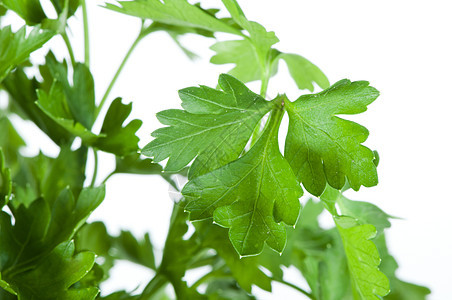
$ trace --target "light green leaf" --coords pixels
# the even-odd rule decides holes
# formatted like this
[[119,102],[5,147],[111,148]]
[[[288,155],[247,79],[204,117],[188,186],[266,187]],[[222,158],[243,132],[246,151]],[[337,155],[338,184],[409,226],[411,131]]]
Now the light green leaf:
[[255,255],[261,252],[265,242],[272,248],[279,252],[283,252],[286,242],[286,233],[285,226],[281,221],[289,225],[294,225],[298,217],[300,205],[298,198],[302,196],[302,190],[292,172],[290,167],[279,151],[278,140],[278,130],[283,112],[277,107],[272,113],[265,130],[254,146],[242,157],[223,167],[189,181],[182,192],[189,202],[185,208],[190,213],[190,220],[199,220],[214,217],[214,221],[222,226],[230,228],[229,237],[236,251],[242,256]]
[[235,159],[241,154],[255,127],[263,116],[272,109],[273,104],[265,100],[251,91],[242,83],[230,75],[222,74],[219,79],[219,85],[224,91],[216,90],[205,86],[182,89],[179,93],[185,111],[181,110],[168,110],[160,112],[157,116],[162,124],[170,126],[158,129],[151,134],[156,138],[143,148],[142,154],[153,157],[155,162],[159,162],[169,157],[165,170],[172,172],[179,171],[195,158],[189,173],[189,178],[204,174],[225,164]]
[[[44,45],[54,34],[50,31],[41,30],[40,26],[36,26],[27,36],[25,26],[15,33],[11,31],[11,26],[7,26],[0,29],[0,81],[1,83],[11,70],[28,58],[30,54]],[[11,2],[16,2],[15,0]]]
[[312,92],[314,89],[312,82],[314,82],[318,84],[320,88],[325,89],[329,87],[329,82],[326,76],[320,69],[305,58],[297,54],[281,53],[278,58],[283,59],[286,63],[288,67],[290,74],[294,80],[300,90],[307,89]]
[[271,47],[279,41],[274,32],[267,32],[265,28],[257,22],[249,21],[241,9],[236,0],[222,0],[223,4],[224,4],[231,15],[232,19],[239,25],[249,33],[249,37],[252,43],[255,48],[256,53],[262,66],[265,66]]
[[158,0],[136,0],[134,1],[119,1],[119,6],[107,3],[106,8],[122,13],[138,17],[144,19],[150,19],[154,21],[166,24],[204,29],[214,32],[223,32],[235,34],[239,34],[239,31],[227,24],[221,21],[194,5],[189,4],[186,0],[166,0],[162,1]]
[[389,228],[391,224],[388,219],[391,217],[382,210],[375,205],[367,202],[357,201],[353,201],[342,195],[338,199],[338,203],[342,214],[356,218],[362,224],[371,224],[375,227],[377,231],[377,235],[382,234],[385,228]]
[[355,219],[347,216],[335,216],[334,219],[338,230],[341,236],[345,252],[347,257],[348,267],[352,283],[355,299],[377,300],[389,293],[390,289],[388,278],[378,269],[380,262],[380,257],[377,249],[374,243],[370,239],[374,238],[377,232],[374,226],[369,224],[358,225]]
[[0,4],[1,4],[8,9],[13,11],[16,13],[30,25],[35,25],[41,23],[46,17],[46,16],[42,8],[39,0],[0,0]]
[[227,73],[245,83],[261,79],[262,69],[261,71],[261,66],[252,44],[249,40],[245,39],[243,40],[222,41],[214,44],[211,49],[217,53],[211,58],[210,62],[214,64],[227,64],[232,63],[236,66]]
[[287,102],[286,107],[289,114],[289,129],[285,146],[285,156],[298,178],[310,193],[319,196],[323,191],[327,183],[336,189],[342,189],[347,179],[353,189],[358,190],[362,184],[367,187],[376,185],[378,181],[373,152],[362,144],[367,138],[369,133],[366,128],[356,123],[334,116],[340,114],[357,114],[365,111],[367,106],[375,100],[379,94],[377,90],[368,86],[368,82],[362,81],[352,82],[343,79],[321,93],[309,95],[303,95],[294,102]]
[[[260,63],[259,58],[252,43],[248,38],[243,40],[221,41],[216,43],[210,48],[217,53],[211,58],[210,62],[214,64],[235,64],[234,68],[229,71],[228,74],[232,75],[244,83],[262,79],[263,73],[266,71]],[[272,68],[271,77],[277,73],[277,64],[271,64]],[[272,57],[271,61],[277,57],[278,50],[271,49],[276,54]]]

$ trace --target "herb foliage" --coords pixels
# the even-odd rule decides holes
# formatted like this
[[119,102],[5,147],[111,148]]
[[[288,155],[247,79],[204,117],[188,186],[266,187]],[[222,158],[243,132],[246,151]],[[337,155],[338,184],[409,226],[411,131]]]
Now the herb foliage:
[[[364,145],[370,132],[363,126],[337,115],[362,114],[380,93],[367,82],[342,80],[330,86],[328,79],[318,67],[300,55],[281,52],[274,47],[279,41],[275,33],[256,22],[248,20],[236,0],[222,0],[228,18],[217,18],[218,9],[207,9],[183,0],[136,0],[105,4],[106,9],[141,19],[142,27],[103,97],[96,102],[93,77],[90,70],[88,20],[85,0],[50,0],[59,17],[49,19],[38,0],[0,0],[0,18],[7,13],[19,16],[27,24],[15,32],[8,26],[0,26],[0,87],[8,96],[8,106],[0,112],[0,299],[168,299],[170,294],[165,287],[171,284],[177,299],[254,299],[252,286],[271,292],[273,282],[283,283],[311,299],[423,299],[430,293],[427,288],[402,281],[396,275],[397,264],[387,249],[384,231],[390,227],[391,217],[373,204],[347,199],[343,194],[344,190],[375,186],[378,182],[377,174],[378,154]],[[121,98],[110,100],[110,92],[130,54],[141,40],[156,31],[167,32],[189,57],[195,56],[179,42],[180,36],[190,33],[214,39],[217,32],[232,34],[234,39],[216,41],[211,48],[215,53],[211,59],[212,64],[234,64],[229,74],[220,74],[217,88],[203,86],[186,88],[179,91],[182,109],[170,109],[156,114],[163,126],[152,133],[154,139],[141,150],[136,131],[141,127],[142,120],[128,120],[133,104],[124,104]],[[116,168],[103,182],[118,173],[159,175],[176,188],[172,175],[187,176],[188,182],[181,191],[183,198],[175,203],[164,248],[159,254],[148,233],[139,239],[126,230],[113,237],[102,222],[87,223],[87,218],[105,199],[105,184],[97,185],[97,159],[91,182],[85,180],[88,151],[96,158],[99,150],[116,156]],[[156,274],[141,292],[119,291],[109,295],[100,292],[100,284],[108,279],[110,270],[118,260],[127,260],[152,270]],[[33,157],[22,155],[21,150],[26,144],[11,121],[16,116],[32,122],[59,146],[60,152],[56,159],[40,153]],[[284,94],[268,100],[267,91],[269,80],[277,74],[280,60],[285,62],[298,89],[313,92],[315,84],[324,90],[313,94],[300,93],[299,99],[291,100]],[[82,10],[85,42],[84,62],[75,61],[66,21]],[[58,61],[50,50],[43,65],[35,65],[28,57],[57,35],[66,42],[69,60]],[[284,267],[294,266],[308,282],[309,291],[284,280]],[[185,278],[188,270],[208,266],[209,272],[190,285]],[[289,128],[284,145],[280,145],[279,126],[286,111],[289,118]],[[326,210],[337,226],[324,229],[319,223],[319,215]],[[245,83],[261,81],[260,93],[252,92]],[[28,69],[40,71],[36,77],[29,76]],[[92,130],[96,121],[102,124],[100,131]],[[300,201],[301,195],[313,195],[308,201]],[[103,120],[99,113],[109,104]],[[189,234],[189,221],[194,225],[195,231]],[[77,137],[82,144],[73,143]]]

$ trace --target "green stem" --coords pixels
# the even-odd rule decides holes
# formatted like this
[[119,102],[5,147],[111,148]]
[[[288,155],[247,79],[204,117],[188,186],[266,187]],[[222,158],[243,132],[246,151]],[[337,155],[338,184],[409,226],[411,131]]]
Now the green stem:
[[66,45],[71,61],[73,66],[74,66],[76,62],[72,46],[68,37],[67,33],[65,32],[61,34],[61,35]]
[[94,167],[93,176],[91,182],[90,187],[94,187],[97,178],[98,168],[98,154],[96,149],[94,148],[93,147],[94,163]]
[[223,267],[217,270],[215,270],[206,274],[199,279],[189,288],[194,289],[195,289],[199,287],[202,284],[212,279],[225,278],[234,278],[231,274],[227,274],[224,272],[225,266],[223,266]]
[[294,289],[300,292],[305,295],[311,299],[315,300],[316,299],[312,294],[297,286],[291,283],[285,281],[281,279],[271,278],[274,281],[278,282]]
[[269,79],[270,81],[270,75],[269,68],[267,65],[264,70],[264,73],[261,80],[261,87],[260,94],[264,99],[266,98],[266,94],[268,89]]
[[85,0],[81,0],[82,11],[83,15],[84,37],[84,61],[86,66],[89,67],[90,63],[90,49],[89,36],[88,19],[86,2]]
[[167,277],[162,274],[159,272],[157,272],[153,279],[150,281],[143,291],[141,295],[138,299],[139,300],[145,300],[152,299],[155,294],[169,282]]
[[106,91],[103,96],[99,105],[96,110],[96,116],[98,115],[105,104],[106,101],[119,76],[124,67],[132,53],[141,40],[147,33],[144,33],[143,29],[142,29],[124,57],[121,63],[111,81]]
[[116,171],[112,171],[102,182],[102,184],[105,184],[115,173],[116,175]]

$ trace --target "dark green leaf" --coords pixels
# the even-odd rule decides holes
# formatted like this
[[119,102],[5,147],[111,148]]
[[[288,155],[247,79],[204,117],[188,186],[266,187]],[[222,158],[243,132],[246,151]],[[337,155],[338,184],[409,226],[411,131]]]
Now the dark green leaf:
[[94,83],[93,78],[88,68],[84,64],[78,63],[74,65],[72,85],[69,82],[68,71],[66,62],[59,63],[51,52],[46,56],[46,64],[45,66],[55,82],[56,81],[62,90],[66,98],[68,108],[72,116],[74,121],[78,122],[89,130],[93,124],[95,113],[95,106]]
[[40,0],[0,0],[0,4],[13,11],[16,13],[30,25],[35,25],[41,23],[46,17],[40,3]]
[[137,155],[132,155],[126,156],[122,158],[116,157],[116,166],[115,173],[120,173],[141,174],[162,174],[163,169],[161,165],[155,163],[150,159],[141,159],[139,154],[135,154]]
[[271,279],[263,272],[259,268],[259,257],[250,257],[240,258],[228,238],[228,231],[225,229],[215,225],[208,221],[198,222],[194,223],[198,236],[201,240],[204,247],[210,248],[214,249],[217,253],[225,262],[233,276],[242,289],[251,294],[252,285],[255,285],[266,291],[271,291]]
[[261,252],[265,242],[272,248],[279,252],[283,252],[286,242],[286,233],[285,226],[281,221],[289,225],[294,225],[298,217],[300,205],[298,198],[302,196],[302,191],[290,167],[279,151],[278,140],[278,128],[284,111],[276,108],[272,113],[265,130],[254,146],[243,156],[237,160],[223,167],[189,181],[182,191],[189,202],[185,208],[190,214],[190,220],[199,220],[214,217],[214,221],[222,226],[230,228],[229,237],[235,249],[241,256],[255,255]]
[[2,83],[6,90],[10,96],[10,105],[14,112],[18,114],[25,119],[29,118],[32,121],[58,145],[63,145],[69,143],[73,139],[71,134],[67,131],[40,109],[38,107],[35,103],[37,99],[36,90],[42,86],[35,78],[29,79],[22,68],[17,68],[15,71],[9,74]]
[[12,188],[11,170],[10,169],[6,167],[4,154],[2,149],[0,146],[0,210],[8,203],[11,196]]
[[[188,230],[187,220],[188,214],[184,212],[183,208],[175,203],[170,223],[170,226],[166,240],[161,263],[159,267],[159,273],[163,274],[171,283],[173,286],[177,297],[181,299],[189,299],[187,293],[197,292],[195,291],[191,291],[187,288],[187,284],[183,279],[186,271],[200,250],[200,246],[195,237],[193,236],[187,239],[183,239]],[[192,295],[197,297],[197,295]]]
[[21,166],[20,170],[14,177],[15,187],[17,194],[16,200],[12,204],[16,206],[22,203],[26,205],[27,200],[18,196],[25,194],[31,195],[29,200],[32,201],[41,196],[45,196],[47,200],[51,203],[55,200],[59,193],[69,185],[73,194],[77,197],[81,190],[85,179],[85,171],[84,166],[86,162],[87,149],[83,147],[75,151],[71,151],[68,147],[63,147],[60,151],[58,158],[54,159],[40,154],[38,156],[30,158],[21,158],[20,162]]
[[[68,13],[68,17],[74,15],[75,11],[76,11],[80,4],[80,0],[68,0]],[[59,15],[64,12],[65,8],[65,3],[67,0],[51,0],[52,3],[56,10]]]
[[179,92],[185,110],[166,110],[157,114],[160,122],[170,127],[161,128],[153,132],[155,139],[141,150],[143,154],[154,157],[154,162],[159,162],[169,157],[165,171],[179,171],[196,157],[189,172],[189,178],[204,174],[221,166],[237,158],[243,150],[259,120],[273,107],[272,103],[265,100],[251,91],[241,82],[229,75],[222,74],[219,79],[219,85],[225,92],[202,86],[198,88],[186,88]]
[[19,149],[25,145],[25,143],[21,136],[19,135],[7,117],[0,114],[0,133],[1,131],[0,140],[0,148],[2,148],[6,161],[9,167],[17,168],[18,159],[19,153]]
[[126,156],[137,152],[139,139],[136,135],[137,130],[141,127],[143,121],[137,120],[133,120],[123,127],[122,126],[132,110],[132,103],[126,105],[122,103],[120,98],[116,98],[113,102],[108,110],[100,133],[100,137],[95,141],[93,145],[101,150],[115,154],[119,156]]
[[379,94],[377,90],[368,86],[368,82],[363,81],[353,82],[342,80],[320,93],[302,96],[292,103],[287,101],[286,105],[290,121],[285,147],[285,156],[289,162],[298,178],[310,193],[319,196],[323,191],[327,183],[337,189],[341,189],[347,179],[353,189],[358,190],[361,185],[369,187],[376,185],[378,181],[376,167],[373,162],[374,156],[373,152],[362,144],[368,137],[368,129],[356,123],[336,117],[337,114],[357,114],[365,111],[367,106],[375,100]]
[[48,300],[52,299],[83,300],[95,299],[99,291],[94,287],[82,289],[73,289],[69,287],[85,276],[94,264],[95,257],[94,253],[84,252],[74,255],[74,243],[71,241],[59,245],[45,258],[38,263],[32,270],[16,275],[12,281],[13,286],[20,296],[20,299],[39,299]]
[[121,259],[125,259],[131,261],[149,268],[154,270],[156,269],[155,262],[153,246],[152,245],[149,234],[145,234],[144,239],[139,241],[128,231],[122,231],[120,235],[114,239],[114,246],[115,252],[114,257]]

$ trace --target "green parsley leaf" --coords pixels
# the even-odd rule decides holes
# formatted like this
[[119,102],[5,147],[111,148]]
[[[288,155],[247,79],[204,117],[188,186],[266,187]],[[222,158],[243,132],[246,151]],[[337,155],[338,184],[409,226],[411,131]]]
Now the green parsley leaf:
[[196,157],[189,171],[189,178],[195,177],[215,169],[237,158],[241,154],[255,127],[263,116],[270,111],[273,105],[248,89],[245,85],[230,75],[222,74],[219,79],[219,85],[224,91],[216,90],[205,86],[182,89],[179,93],[185,111],[172,109],[160,112],[157,116],[161,123],[170,126],[158,129],[151,134],[156,138],[143,148],[142,154],[153,157],[155,162],[160,162],[169,156],[165,171],[175,172],[180,170]]
[[32,270],[18,274],[11,283],[19,295],[19,299],[40,299],[47,300],[56,299],[79,300],[86,300],[95,299],[99,291],[94,287],[82,289],[69,288],[79,280],[83,278],[94,265],[95,254],[91,252],[84,252],[74,255],[74,243],[71,241],[59,245],[45,258],[38,263]]
[[214,249],[217,253],[224,261],[235,279],[242,289],[251,294],[252,285],[255,285],[266,291],[271,291],[271,279],[263,272],[259,268],[259,257],[246,257],[240,258],[228,238],[228,231],[225,229],[215,225],[209,220],[199,222],[195,222],[194,225],[196,229],[196,232],[201,241],[203,247]]
[[40,197],[45,196],[46,200],[53,203],[61,191],[70,186],[72,192],[77,198],[81,191],[85,178],[85,174],[84,162],[86,162],[87,149],[83,147],[75,151],[71,151],[69,147],[67,146],[61,148],[59,155],[56,159],[48,157],[40,153],[37,157],[23,158],[19,160],[21,168],[14,177],[16,199],[12,203],[13,207],[17,207],[21,204],[28,206],[31,202]]
[[368,86],[368,82],[362,81],[352,82],[343,79],[321,93],[301,96],[293,103],[287,101],[286,106],[289,116],[289,127],[285,147],[285,156],[298,178],[310,193],[318,196],[323,192],[327,183],[337,189],[341,189],[347,179],[353,189],[358,190],[361,185],[369,187],[376,185],[378,181],[376,167],[373,162],[374,156],[373,152],[362,144],[367,138],[369,133],[366,128],[353,122],[336,117],[337,114],[357,114],[365,111],[367,106],[375,100],[379,94],[377,90]]
[[351,277],[354,295],[362,299],[373,299],[377,300],[389,293],[390,289],[388,278],[378,269],[380,262],[380,257],[377,249],[374,243],[368,239],[374,238],[377,232],[374,226],[369,224],[358,225],[355,219],[347,216],[335,216],[334,220],[341,236],[347,258],[349,271]]
[[[84,144],[94,146],[101,150],[113,153],[119,156],[125,156],[130,154],[137,153],[139,139],[136,135],[137,130],[141,127],[142,121],[138,120],[133,120],[123,127],[123,124],[129,115],[132,109],[132,103],[126,105],[122,103],[120,98],[115,99],[110,106],[105,117],[100,134],[96,135],[89,130],[94,119],[94,88],[91,74],[87,68],[81,64],[76,65],[80,67],[74,70],[74,86],[71,88],[66,80],[58,81],[53,82],[48,93],[42,89],[38,90],[38,99],[37,104],[40,109],[57,123],[71,134],[81,137]],[[50,54],[47,61],[52,61],[53,65],[49,69],[53,76],[61,77],[60,72],[67,72],[67,68],[65,64],[58,64]],[[85,108],[77,106],[75,110],[71,109],[71,103],[78,103],[80,97],[79,93],[85,93],[90,100],[85,100]],[[84,117],[81,119],[76,115],[82,115],[85,111],[93,116],[89,118]]]
[[278,57],[279,59],[283,59],[286,63],[289,70],[290,74],[294,80],[300,90],[307,89],[312,92],[314,89],[312,82],[316,83],[323,89],[329,88],[329,82],[326,76],[317,66],[313,64],[305,58],[299,55],[295,54],[285,53],[281,53]]
[[113,240],[113,246],[115,250],[115,257],[121,259],[125,259],[132,262],[142,265],[153,270],[156,270],[153,245],[152,244],[148,233],[145,234],[143,239],[141,240],[136,239],[129,231],[121,231],[120,235]]
[[[214,64],[228,64],[232,63],[236,66],[227,73],[245,83],[261,79],[264,71],[260,63],[254,47],[252,43],[249,39],[244,39],[242,40],[222,41],[214,44],[211,49],[217,53],[211,58],[210,62]],[[272,64],[272,76],[277,73],[277,64]]]
[[69,108],[68,100],[63,88],[62,84],[58,82],[54,82],[48,94],[42,89],[37,91],[38,96],[38,100],[36,103],[40,109],[62,127],[67,130],[70,134],[81,137],[86,144],[92,144],[97,140],[98,136],[93,133],[80,123],[76,122],[75,118]]
[[190,213],[190,220],[199,220],[213,217],[215,222],[222,226],[230,228],[229,237],[236,251],[243,256],[255,255],[261,252],[265,242],[272,248],[279,252],[283,252],[286,242],[286,231],[283,222],[289,225],[294,225],[298,217],[300,205],[298,199],[302,194],[302,190],[295,177],[290,167],[279,151],[278,140],[278,129],[283,113],[280,109],[276,108],[271,115],[266,128],[259,139],[245,155],[223,167],[189,181],[181,192],[189,202],[185,208]]
[[375,205],[367,202],[357,201],[353,201],[347,198],[341,194],[337,201],[339,205],[342,214],[358,219],[361,224],[371,224],[375,227],[377,231],[377,235],[382,234],[385,228],[391,227],[391,224],[388,219],[392,218],[382,210]]
[[10,196],[11,198],[12,186],[11,171],[10,169],[6,167],[4,154],[2,149],[0,146],[0,209],[9,202]]
[[7,116],[3,115],[3,117],[0,112],[0,132],[2,133],[0,136],[0,148],[2,148],[5,157],[5,161],[9,167],[15,169],[18,167],[19,149],[26,145],[24,140],[22,138],[17,132],[14,127],[11,123]]
[[214,32],[223,32],[235,34],[240,33],[235,28],[219,20],[197,6],[189,4],[186,0],[166,0],[162,1],[156,0],[136,0],[134,1],[119,1],[119,6],[107,3],[106,8],[122,13],[138,17],[144,19],[150,19],[154,21],[170,25],[182,26],[203,29]]
[[13,11],[18,14],[21,18],[25,20],[28,25],[35,25],[41,23],[46,17],[39,0],[0,0],[0,4],[1,4],[8,9]]
[[42,88],[42,84],[38,82],[35,78],[29,79],[22,68],[18,67],[6,77],[4,81],[2,82],[3,86],[10,96],[9,109],[20,116],[24,119],[29,119],[33,122],[58,145],[64,145],[69,143],[73,139],[71,134],[51,118],[38,107],[35,102],[37,99],[36,90]]
[[132,108],[132,102],[126,105],[121,102],[121,98],[116,98],[110,106],[105,117],[99,138],[93,143],[94,146],[104,151],[112,153],[121,156],[125,156],[130,154],[137,153],[139,139],[136,135],[136,133],[142,124],[142,120],[131,120],[126,126],[122,126],[125,121],[131,112]]
[[[27,35],[25,26],[19,29],[16,33],[12,32],[10,25],[0,29],[0,81],[1,83],[11,70],[28,58],[30,54],[44,45],[54,34],[53,32],[43,30],[38,26],[34,27],[32,31]],[[21,2],[19,1],[11,1],[14,2]]]
[[[69,187],[62,191],[54,201],[38,198],[27,206],[23,204],[10,207],[15,219],[14,226],[11,222],[11,216],[4,212],[0,212],[0,250],[2,254],[0,261],[0,270],[3,280],[13,286],[14,290],[25,297],[31,295],[39,295],[52,297],[46,293],[66,293],[65,289],[83,276],[67,278],[66,268],[72,268],[73,245],[66,244],[64,252],[58,245],[70,239],[91,213],[102,201],[105,195],[105,186],[83,189],[76,201]],[[91,268],[94,262],[94,254],[90,255],[92,262],[88,262],[84,258],[79,265],[75,264],[75,268],[84,269],[80,274],[85,275]],[[45,285],[52,283],[56,285],[62,284],[61,291],[56,288],[50,289]],[[79,291],[68,291],[72,298],[78,295]],[[84,296],[98,294],[97,293],[81,291]],[[42,285],[32,283],[28,281],[40,282],[39,278],[47,278],[42,280]],[[57,283],[53,280],[59,276],[62,278]],[[68,260],[68,266],[63,265],[64,260]],[[87,299],[81,297],[68,299]],[[55,264],[55,261],[61,261],[61,264]],[[77,270],[73,270],[75,275]],[[70,281],[70,285],[65,285]]]
[[272,45],[276,44],[279,40],[276,36],[274,32],[267,32],[265,28],[257,22],[249,21],[238,4],[236,0],[222,0],[223,4],[224,4],[231,15],[232,19],[239,25],[249,33],[249,37],[254,45],[257,56],[261,64],[265,66],[267,58]]
[[57,61],[52,52],[50,52],[46,57],[46,62],[45,66],[50,74],[54,81],[58,82],[62,89],[67,100],[67,105],[69,110],[73,117],[73,120],[78,122],[89,130],[94,123],[95,107],[94,81],[89,69],[84,64],[78,63],[74,65],[72,85],[69,83],[68,74],[68,68],[66,62],[61,63]]
[[[170,222],[170,226],[164,248],[162,260],[159,269],[159,273],[167,278],[173,286],[178,299],[198,299],[199,295],[196,291],[191,290],[187,287],[187,283],[183,279],[186,271],[201,249],[199,243],[194,235],[192,235],[187,239],[183,239],[188,230],[187,219],[187,214],[179,204],[174,204],[173,211]],[[143,295],[146,295],[147,289],[145,288]],[[147,287],[148,288],[152,289],[152,285]]]
[[163,169],[161,165],[153,162],[151,159],[141,159],[139,154],[134,154],[136,155],[131,155],[123,157],[116,157],[116,164],[115,173],[141,174],[143,175],[150,174],[162,174]]
[[68,7],[67,5],[68,11],[68,17],[73,16],[76,11],[80,5],[80,0],[51,0],[52,3],[54,7],[58,14],[59,15],[63,13],[66,8],[66,4],[65,6],[66,1],[68,1]]

